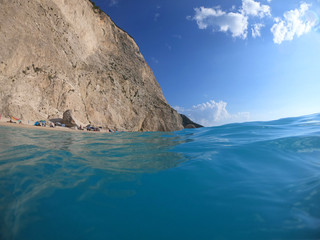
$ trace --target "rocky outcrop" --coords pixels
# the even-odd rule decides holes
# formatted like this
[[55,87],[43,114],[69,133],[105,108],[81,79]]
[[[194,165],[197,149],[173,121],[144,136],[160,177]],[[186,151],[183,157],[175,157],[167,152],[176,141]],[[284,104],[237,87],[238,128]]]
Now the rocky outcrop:
[[171,131],[183,129],[181,116],[169,106],[164,97],[161,89],[149,67],[146,63],[135,42],[128,34],[116,26],[106,14],[95,8],[89,0],[0,0],[0,113],[6,116],[11,115],[24,120],[31,120],[61,118],[64,112],[69,109],[73,111],[73,116],[83,125],[92,124],[114,129],[132,131]]
[[182,123],[184,128],[202,128],[203,126],[194,122],[186,116],[182,114],[179,115],[182,117]]
[[78,122],[78,121],[74,119],[74,117],[72,111],[73,110],[68,110],[63,113],[63,118],[61,122],[63,125],[64,123],[66,127],[78,127],[82,124],[76,122]]

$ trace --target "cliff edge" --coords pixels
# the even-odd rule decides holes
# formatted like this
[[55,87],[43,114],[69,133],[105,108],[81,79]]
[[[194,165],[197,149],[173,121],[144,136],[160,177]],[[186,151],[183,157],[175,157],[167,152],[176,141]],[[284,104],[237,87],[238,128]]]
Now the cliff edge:
[[182,123],[184,128],[200,128],[205,127],[201,125],[194,122],[185,115],[184,114],[180,114],[180,115],[182,118]]
[[32,121],[62,117],[64,111],[71,109],[75,118],[84,125],[89,123],[119,130],[134,131],[175,131],[183,128],[181,116],[169,106],[164,97],[161,89],[154,76],[152,71],[143,58],[135,41],[124,31],[117,27],[107,15],[98,9],[88,0],[0,0],[0,114]]

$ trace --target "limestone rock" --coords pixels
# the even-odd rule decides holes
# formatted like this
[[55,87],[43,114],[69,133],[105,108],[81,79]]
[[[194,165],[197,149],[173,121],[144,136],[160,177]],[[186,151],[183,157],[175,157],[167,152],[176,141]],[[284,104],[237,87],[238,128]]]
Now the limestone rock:
[[144,59],[132,37],[116,26],[106,14],[96,9],[89,0],[0,0],[0,113],[5,116],[12,115],[25,121],[30,120],[61,118],[64,112],[68,109],[72,110],[73,117],[84,125],[88,124],[104,126],[114,129],[132,131],[171,131],[183,129],[181,116],[169,106],[164,97],[162,91],[151,70]]

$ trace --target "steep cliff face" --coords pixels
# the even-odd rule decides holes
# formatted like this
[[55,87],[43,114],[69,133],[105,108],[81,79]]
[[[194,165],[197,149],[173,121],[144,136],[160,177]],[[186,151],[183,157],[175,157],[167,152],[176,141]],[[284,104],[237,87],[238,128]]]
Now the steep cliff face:
[[68,109],[72,109],[76,119],[83,124],[91,123],[121,130],[136,131],[170,131],[182,129],[182,120],[179,114],[169,106],[164,97],[162,91],[153,74],[140,52],[134,40],[125,32],[117,27],[106,14],[93,8],[89,0],[0,0],[0,112],[4,115],[10,115],[27,120],[47,119],[61,117],[64,111]]

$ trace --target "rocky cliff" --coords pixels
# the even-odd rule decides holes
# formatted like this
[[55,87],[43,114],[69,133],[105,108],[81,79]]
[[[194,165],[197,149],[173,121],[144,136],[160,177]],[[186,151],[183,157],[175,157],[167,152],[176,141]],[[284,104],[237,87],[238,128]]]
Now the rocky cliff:
[[0,0],[0,113],[7,116],[12,115],[25,121],[33,121],[41,119],[59,118],[68,109],[72,110],[75,118],[84,125],[90,123],[120,130],[135,131],[170,131],[183,129],[181,116],[169,106],[164,97],[162,91],[151,70],[143,58],[135,41],[124,31],[117,27],[107,15],[95,8],[89,0]]
[[184,128],[202,128],[203,126],[194,122],[185,115],[184,114],[180,114],[180,115],[182,118],[182,123]]

